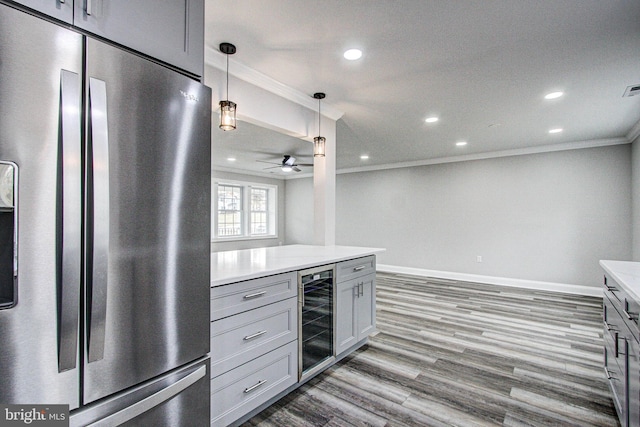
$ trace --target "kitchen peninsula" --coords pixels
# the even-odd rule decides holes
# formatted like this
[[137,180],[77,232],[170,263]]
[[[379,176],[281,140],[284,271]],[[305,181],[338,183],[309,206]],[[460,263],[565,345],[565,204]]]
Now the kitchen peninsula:
[[211,253],[211,426],[238,424],[261,410],[366,343],[369,335],[375,331],[375,255],[385,249],[343,246],[289,245]]

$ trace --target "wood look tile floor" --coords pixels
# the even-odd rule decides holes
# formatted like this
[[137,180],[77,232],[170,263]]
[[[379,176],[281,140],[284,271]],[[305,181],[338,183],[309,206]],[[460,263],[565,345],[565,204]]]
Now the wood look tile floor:
[[554,426],[619,426],[603,371],[601,301],[597,298],[464,282],[458,282],[403,275],[377,273],[377,332],[368,344],[248,421],[245,426]]

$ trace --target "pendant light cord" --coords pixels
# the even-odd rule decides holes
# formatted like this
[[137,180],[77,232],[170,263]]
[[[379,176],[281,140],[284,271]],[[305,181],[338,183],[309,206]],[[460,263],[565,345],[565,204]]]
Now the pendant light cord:
[[226,74],[226,99],[229,100],[229,95],[228,97],[229,89],[229,56],[227,53],[226,57],[227,61]]
[[319,106],[318,113],[319,111],[318,120],[318,136],[322,135],[321,134],[321,123],[320,125],[321,117],[321,99],[318,99]]

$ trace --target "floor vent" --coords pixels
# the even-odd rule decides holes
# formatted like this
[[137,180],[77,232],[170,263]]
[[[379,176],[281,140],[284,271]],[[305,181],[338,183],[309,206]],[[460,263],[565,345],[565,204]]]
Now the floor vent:
[[624,97],[629,97],[640,94],[640,84],[636,85],[634,85],[627,87],[623,96]]

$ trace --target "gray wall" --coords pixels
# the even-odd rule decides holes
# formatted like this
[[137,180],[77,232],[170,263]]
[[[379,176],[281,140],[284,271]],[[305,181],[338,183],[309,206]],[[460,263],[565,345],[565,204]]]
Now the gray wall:
[[633,261],[640,261],[640,137],[635,139],[632,145],[632,212],[633,234]]
[[262,177],[258,176],[218,171],[213,170],[212,173],[212,189],[215,181],[220,178],[238,181],[260,183],[274,185],[278,187],[278,234],[277,238],[261,239],[239,240],[220,242],[211,242],[211,252],[242,249],[247,249],[259,247],[277,246],[284,243],[286,239],[285,203],[286,185],[285,180]]
[[[378,171],[343,174],[337,176],[337,244],[380,247],[388,249],[377,258],[380,264],[567,284],[596,286],[600,284],[601,273],[598,263],[600,259],[630,260],[632,251],[631,196],[631,145],[622,145]],[[287,206],[294,199],[307,202],[313,184],[295,180],[287,185]],[[301,223],[304,217],[287,207],[288,221],[294,214],[299,222],[294,229],[288,225],[287,241],[307,243],[303,231],[312,227]],[[483,263],[476,262],[477,255],[482,256]]]
[[313,215],[314,217],[314,197],[313,178],[298,178],[286,180],[286,207],[285,211],[287,228],[286,244],[313,244],[314,236]]

